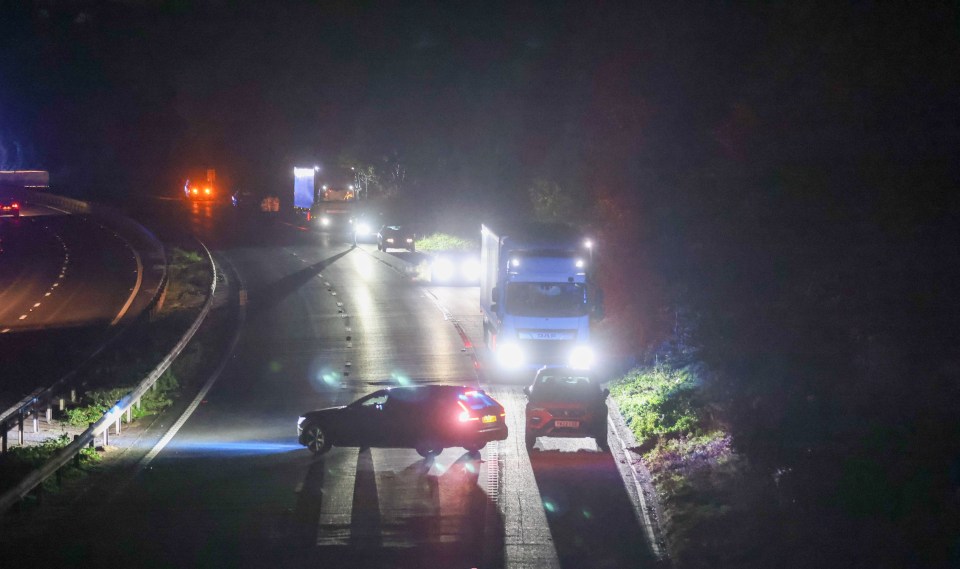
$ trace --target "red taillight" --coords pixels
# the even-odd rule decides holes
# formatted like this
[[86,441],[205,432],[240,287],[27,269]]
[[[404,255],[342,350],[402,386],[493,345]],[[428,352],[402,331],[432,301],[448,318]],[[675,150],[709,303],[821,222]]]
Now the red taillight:
[[19,209],[19,204],[15,202],[15,203],[12,204],[12,208],[17,209]]
[[461,401],[456,401],[462,410],[459,416],[459,421],[463,422],[472,421],[479,421],[479,417],[474,417],[470,415],[470,411],[465,404]]

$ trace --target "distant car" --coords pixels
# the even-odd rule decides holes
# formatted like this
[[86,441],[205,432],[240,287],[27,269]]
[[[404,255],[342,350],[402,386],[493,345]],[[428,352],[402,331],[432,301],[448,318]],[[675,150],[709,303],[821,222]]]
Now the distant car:
[[362,214],[352,218],[350,222],[352,230],[354,244],[365,243],[375,243],[377,239],[376,229],[379,225],[375,223],[378,216],[371,214]]
[[479,255],[475,252],[457,251],[445,251],[433,254],[429,264],[429,279],[431,283],[443,285],[475,285],[479,283],[480,269]]
[[380,229],[377,235],[377,242],[378,250],[383,251],[387,251],[390,249],[405,249],[411,252],[415,252],[416,248],[415,241],[416,237],[414,232],[402,226],[394,225],[384,225]]
[[534,447],[537,437],[593,437],[601,450],[609,450],[607,438],[607,413],[606,399],[610,390],[602,389],[585,371],[568,368],[554,368],[544,367],[538,371],[532,384],[523,390],[527,394],[525,443],[528,450]]
[[0,197],[0,217],[8,216],[11,217],[20,217],[20,204],[17,199],[10,197]]
[[298,441],[316,455],[329,451],[331,446],[345,446],[387,448],[414,448],[423,457],[437,455],[446,447],[462,447],[471,452],[478,452],[490,441],[505,440],[508,433],[503,406],[481,390],[458,386],[423,385],[408,387],[397,387],[376,391],[348,405],[308,412],[298,418]]
[[231,197],[231,204],[239,210],[244,211],[275,212],[279,210],[278,197],[271,195],[265,196],[250,190],[237,190]]
[[250,190],[237,190],[231,197],[231,203],[234,207],[248,209],[255,207],[259,204],[259,197]]

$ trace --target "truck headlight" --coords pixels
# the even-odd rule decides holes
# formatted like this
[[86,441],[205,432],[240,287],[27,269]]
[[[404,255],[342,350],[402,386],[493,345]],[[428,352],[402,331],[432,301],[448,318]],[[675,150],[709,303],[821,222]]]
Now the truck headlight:
[[593,349],[589,346],[583,345],[575,347],[571,353],[569,363],[570,367],[577,369],[589,369],[593,365],[595,357]]
[[497,351],[497,359],[499,364],[506,368],[515,369],[521,367],[524,363],[524,355],[520,345],[513,343],[503,343],[498,346]]
[[454,267],[451,261],[445,258],[441,258],[434,261],[431,268],[431,280],[438,281],[448,281],[452,279],[454,272]]
[[478,261],[474,259],[470,259],[463,262],[461,266],[461,272],[464,279],[471,282],[479,280],[480,267]]

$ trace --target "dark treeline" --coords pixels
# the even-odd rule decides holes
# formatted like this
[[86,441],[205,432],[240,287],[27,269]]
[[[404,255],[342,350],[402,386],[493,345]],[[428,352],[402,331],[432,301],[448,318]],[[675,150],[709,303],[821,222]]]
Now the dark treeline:
[[668,344],[679,330],[712,369],[711,392],[730,423],[737,447],[759,471],[777,477],[781,502],[758,542],[755,566],[960,566],[960,359],[957,354],[958,194],[960,16],[955,5],[816,5],[804,3],[746,6],[654,4],[531,8],[516,3],[414,7],[396,4],[318,9],[306,3],[17,2],[4,5],[0,38],[0,142],[9,148],[15,138],[65,189],[117,200],[127,191],[168,193],[182,169],[197,162],[221,164],[252,185],[283,184],[288,166],[300,160],[401,162],[407,171],[406,196],[470,216],[529,212],[528,190],[538,178],[557,185],[579,219],[599,232],[609,321],[621,343],[611,349],[641,355]]

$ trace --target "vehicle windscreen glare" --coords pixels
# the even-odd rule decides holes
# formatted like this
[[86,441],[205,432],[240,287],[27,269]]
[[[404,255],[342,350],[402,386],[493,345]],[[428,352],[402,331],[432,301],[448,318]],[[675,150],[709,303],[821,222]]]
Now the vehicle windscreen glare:
[[519,316],[577,317],[587,314],[586,291],[584,283],[534,283],[512,282],[507,285],[506,296],[506,310],[511,314]]
[[598,397],[600,392],[598,386],[587,377],[579,376],[552,376],[547,375],[539,377],[534,387],[533,396],[538,400],[565,401],[580,401]]

